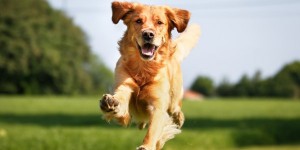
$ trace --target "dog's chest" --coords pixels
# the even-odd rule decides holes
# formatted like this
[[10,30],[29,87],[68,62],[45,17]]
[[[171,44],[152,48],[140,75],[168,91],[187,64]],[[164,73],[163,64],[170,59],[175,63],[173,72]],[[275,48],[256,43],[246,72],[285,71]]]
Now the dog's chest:
[[130,75],[135,81],[139,87],[141,87],[154,81],[155,81],[155,79],[159,73],[162,67],[161,66],[161,65],[155,63],[151,64],[150,63],[148,64],[140,64],[132,65],[129,67],[127,69]]

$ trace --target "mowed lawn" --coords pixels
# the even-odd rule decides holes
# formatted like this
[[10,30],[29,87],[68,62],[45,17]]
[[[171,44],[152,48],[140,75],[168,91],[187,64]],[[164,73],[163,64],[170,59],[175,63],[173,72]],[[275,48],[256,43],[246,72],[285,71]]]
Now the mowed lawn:
[[[145,134],[145,130],[138,130],[134,124],[127,128],[121,127],[113,123],[107,123],[101,119],[101,114],[98,107],[98,97],[63,97],[47,96],[43,97],[13,96],[0,96],[0,149],[3,150],[133,150],[140,145]],[[186,101],[182,104],[186,119],[182,132],[173,139],[165,144],[164,150],[184,150],[233,149],[293,150],[300,149],[300,101],[296,101],[285,99],[213,99],[200,102]]]

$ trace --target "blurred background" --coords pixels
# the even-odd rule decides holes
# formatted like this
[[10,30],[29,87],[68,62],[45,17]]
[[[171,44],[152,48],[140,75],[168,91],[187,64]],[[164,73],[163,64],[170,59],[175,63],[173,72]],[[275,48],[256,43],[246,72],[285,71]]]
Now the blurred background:
[[[141,141],[144,131],[138,131],[134,128],[122,129],[114,124],[110,125],[102,120],[97,101],[103,93],[112,92],[113,78],[113,70],[120,55],[117,44],[127,27],[121,22],[116,25],[111,22],[111,0],[0,0],[0,149],[36,149],[134,149]],[[185,100],[183,108],[187,118],[184,127],[184,132],[167,144],[165,149],[270,149],[300,149],[300,1],[296,0],[209,0],[190,1],[154,0],[149,1],[141,0],[137,2],[153,5],[167,5],[188,10],[192,13],[190,24],[196,23],[202,27],[202,35],[197,45],[188,57],[183,61],[182,68],[184,78]],[[121,134],[118,144],[113,143],[115,137]],[[172,31],[173,39],[178,36],[178,32]],[[129,142],[133,135],[138,137]]]
[[[0,92],[10,94],[74,94],[78,93],[95,94],[111,91],[112,79],[112,72],[119,57],[118,46],[117,44],[127,27],[121,22],[116,25],[111,22],[111,1],[104,1],[90,0],[86,1],[78,0],[49,0],[45,2],[37,2],[32,4],[28,2],[20,2],[15,5],[3,4],[1,26],[1,81]],[[222,91],[225,85],[233,88],[240,85],[251,96],[297,96],[297,93],[289,94],[279,90],[271,89],[271,85],[277,89],[275,81],[284,68],[295,68],[300,58],[300,29],[300,3],[296,0],[265,0],[261,1],[245,0],[241,1],[231,0],[221,1],[217,0],[211,1],[202,0],[185,2],[175,1],[139,1],[142,3],[160,5],[167,5],[189,10],[192,14],[190,24],[196,23],[202,27],[202,35],[199,42],[190,55],[183,63],[184,87],[188,91],[198,78],[206,78],[213,86],[213,92],[205,95],[224,95]],[[258,86],[252,84],[259,84],[261,91],[253,92],[246,86]],[[235,89],[225,89],[227,94],[232,95],[238,94]],[[176,31],[172,31],[174,39],[178,35]],[[280,74],[289,74],[288,70]],[[297,81],[299,86],[299,79],[292,79]],[[203,92],[198,90],[199,94]]]

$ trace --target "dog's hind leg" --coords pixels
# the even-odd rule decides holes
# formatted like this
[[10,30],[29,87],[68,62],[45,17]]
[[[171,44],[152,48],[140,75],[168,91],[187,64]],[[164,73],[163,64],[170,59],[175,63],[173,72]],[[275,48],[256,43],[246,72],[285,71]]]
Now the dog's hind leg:
[[167,113],[160,110],[155,110],[155,112],[153,112],[153,114],[150,119],[149,127],[145,137],[143,141],[143,145],[137,148],[137,150],[153,150],[157,149],[157,144],[161,139],[164,132],[165,128],[169,121],[170,120],[168,115]]

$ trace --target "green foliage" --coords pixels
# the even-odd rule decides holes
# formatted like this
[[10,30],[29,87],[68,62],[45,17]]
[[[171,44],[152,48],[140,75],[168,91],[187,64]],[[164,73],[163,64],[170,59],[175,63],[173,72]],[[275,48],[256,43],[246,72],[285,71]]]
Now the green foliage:
[[[101,63],[92,59],[92,54],[88,45],[86,37],[82,30],[74,24],[72,20],[67,17],[63,12],[52,9],[46,1],[42,0],[27,0],[23,1],[15,0],[0,0],[0,70],[1,74],[0,83],[0,93],[11,94],[83,94],[100,92],[104,92],[107,82],[111,82],[112,76],[109,70]],[[92,69],[100,69],[98,72]]]
[[234,87],[233,91],[236,96],[248,96],[250,95],[251,83],[251,82],[247,75],[243,75],[239,81]]
[[227,79],[223,79],[223,81],[219,84],[220,85],[216,87],[216,93],[219,95],[217,96],[227,97],[232,96],[233,86]]
[[239,81],[235,84],[232,84],[227,81],[221,82],[216,89],[217,95],[220,96],[230,97],[234,96],[251,97],[287,97],[300,98],[300,61],[296,61],[286,65],[272,77],[265,79],[261,79],[261,74],[258,70],[251,79],[247,75],[243,75]]
[[191,87],[191,90],[198,92],[206,96],[212,96],[214,93],[214,87],[212,79],[211,79],[208,77],[202,76],[198,76],[194,82],[193,83]]
[[289,64],[285,66],[275,75],[274,80],[278,85],[276,86],[276,90],[278,90],[278,93],[282,94],[283,96],[287,96],[291,97],[300,98],[300,61],[296,61],[294,62]]
[[[102,150],[121,150],[134,149],[143,142],[141,141],[147,130],[138,130],[135,125],[125,128],[113,123],[108,123],[101,118],[101,114],[96,101],[99,97],[73,97],[50,96],[46,97],[32,96],[0,96],[0,148],[4,150],[70,150],[93,150],[97,149]],[[234,150],[238,149],[269,150],[294,150],[300,148],[300,138],[299,134],[300,130],[300,103],[297,101],[291,101],[288,99],[234,99],[230,98],[225,100],[221,99],[214,99],[210,101],[197,102],[187,101],[182,102],[186,120],[181,134],[175,136],[175,138],[167,142],[164,148],[166,150],[204,150],[213,149],[220,150],[225,149]]]

